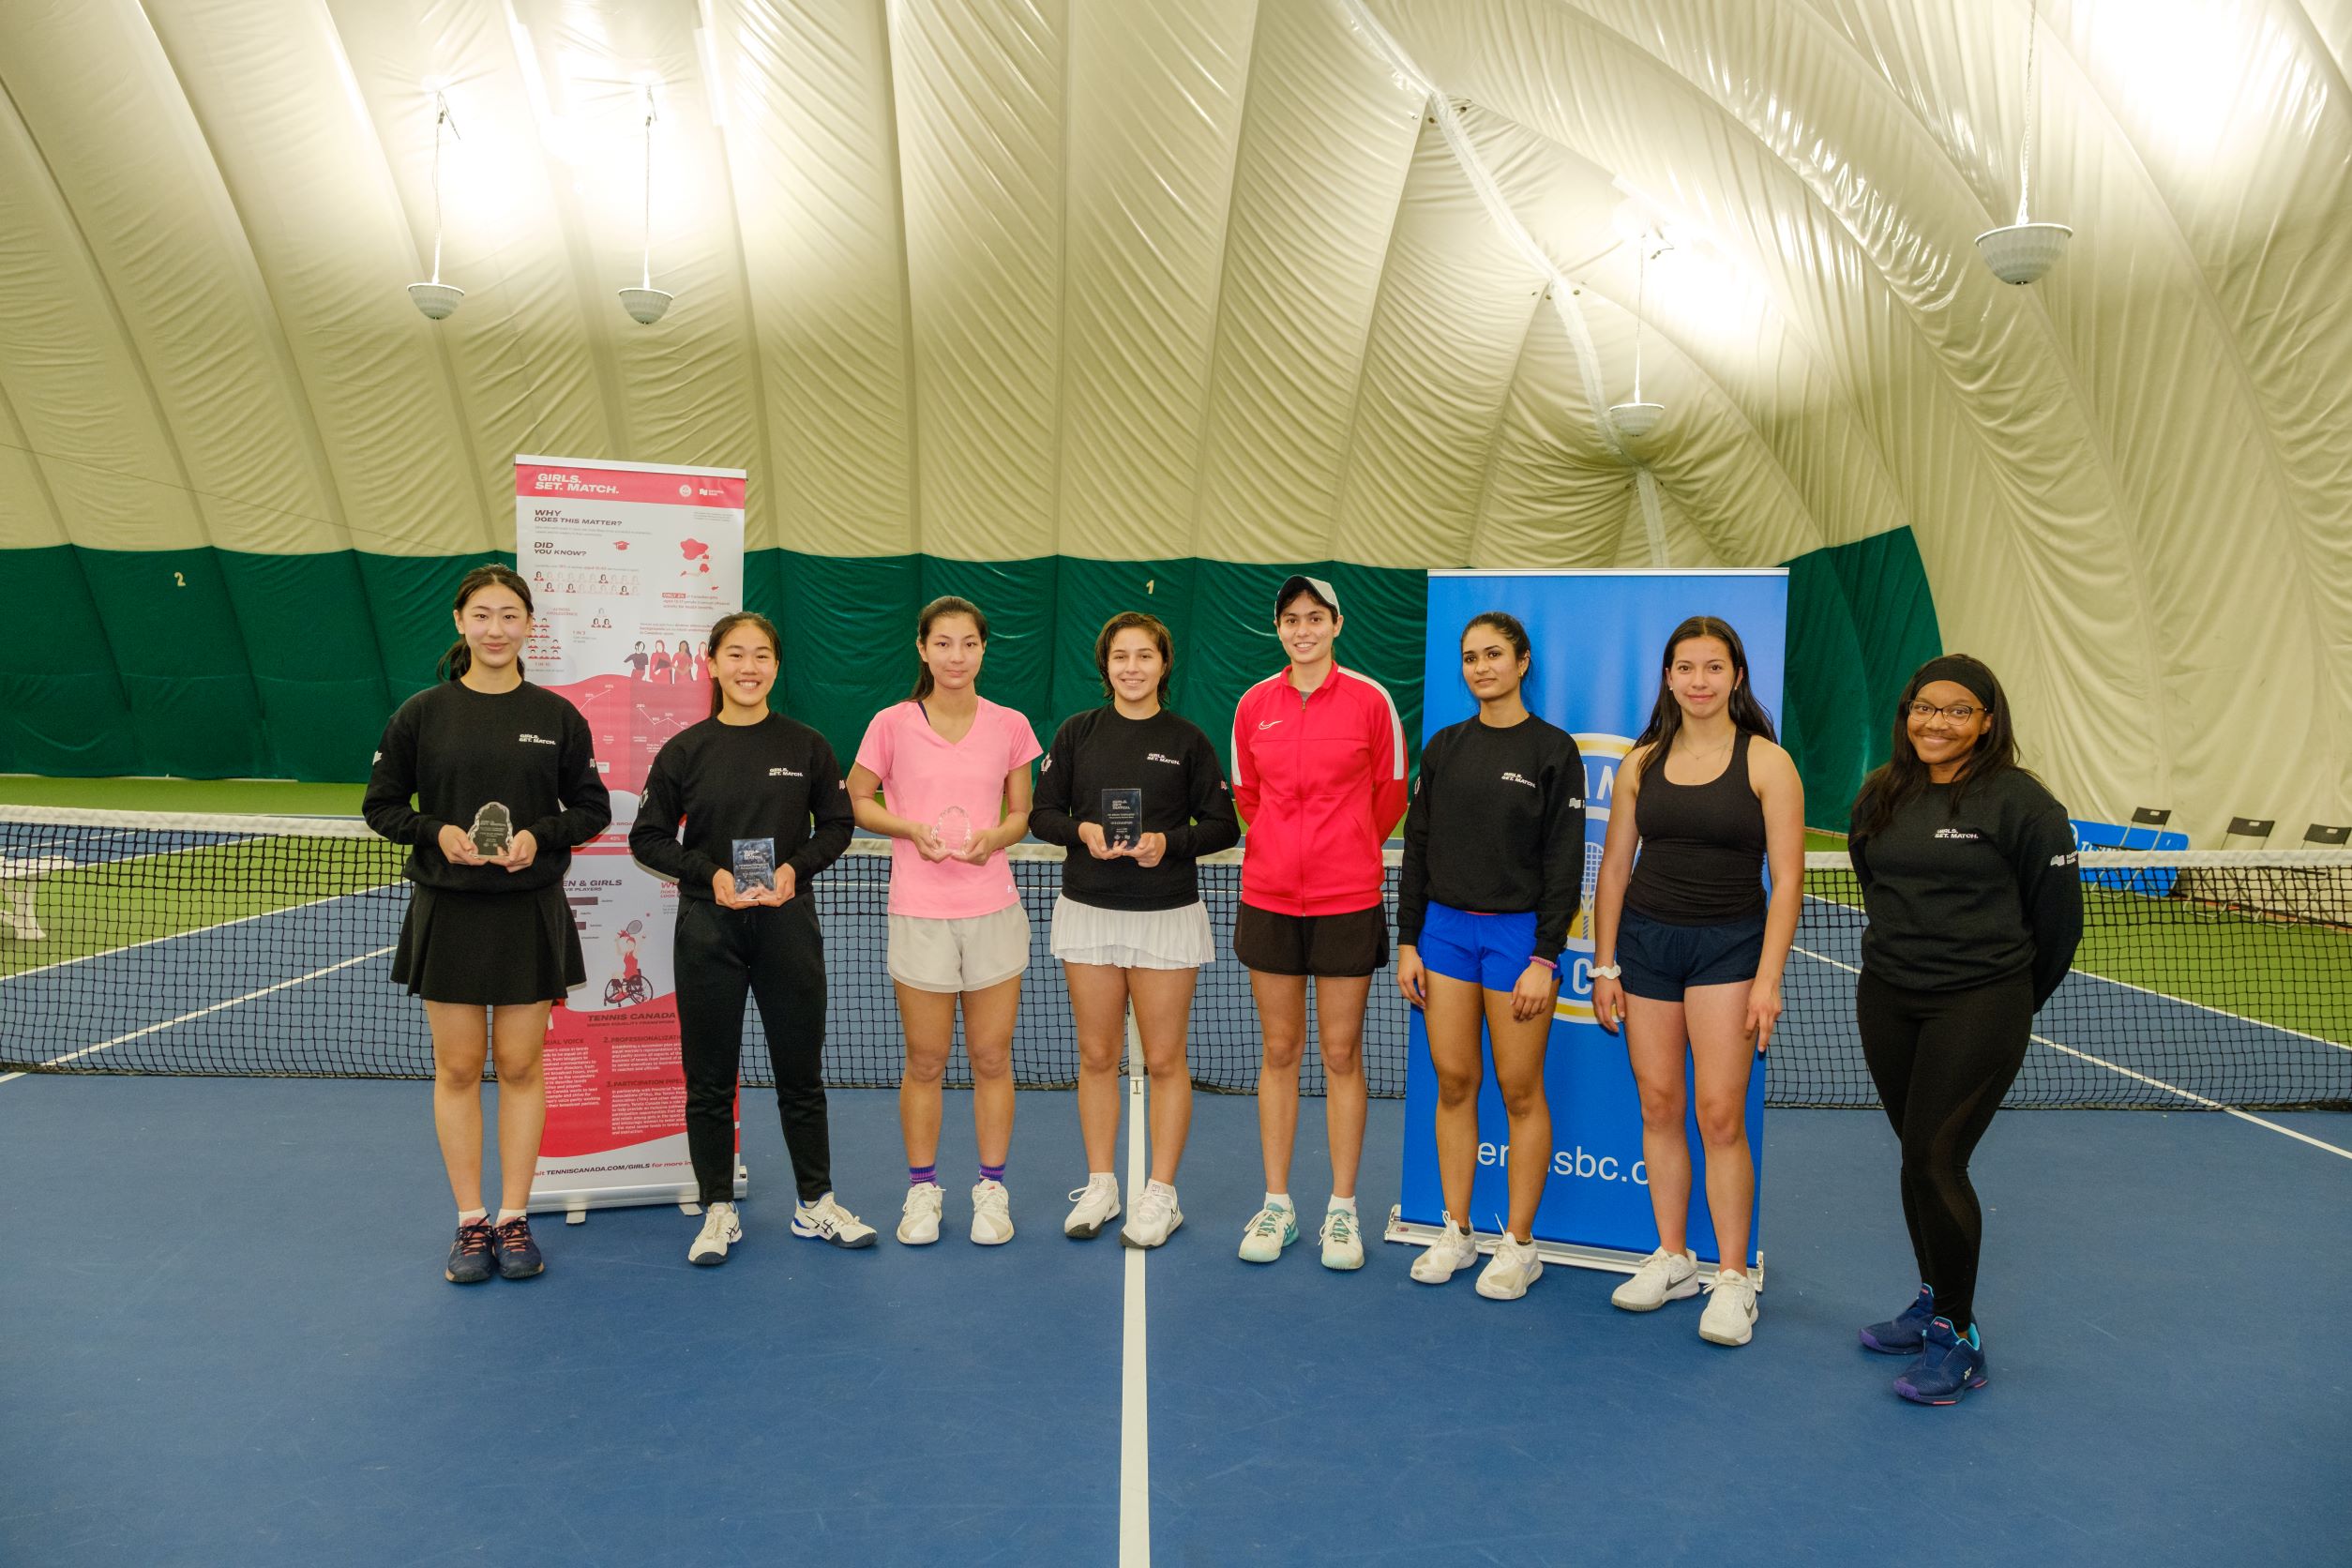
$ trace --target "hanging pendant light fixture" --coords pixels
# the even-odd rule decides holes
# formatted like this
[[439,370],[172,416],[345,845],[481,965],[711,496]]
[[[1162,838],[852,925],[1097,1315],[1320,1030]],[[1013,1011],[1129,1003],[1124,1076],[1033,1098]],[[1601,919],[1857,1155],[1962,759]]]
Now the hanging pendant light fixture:
[[451,315],[464,296],[464,290],[441,281],[443,222],[440,176],[442,130],[445,124],[453,134],[460,134],[451,115],[445,93],[437,89],[434,94],[436,112],[432,184],[435,214],[435,238],[431,279],[408,285],[406,290],[415,307],[430,320],[440,321]]
[[641,324],[650,325],[661,318],[674,298],[671,293],[653,288],[650,281],[650,259],[652,147],[653,128],[657,115],[653,85],[649,83],[644,85],[644,199],[643,247],[640,285],[622,287],[617,293],[628,315]]
[[1643,309],[1646,302],[1646,267],[1651,255],[1652,234],[1645,232],[1639,238],[1636,326],[1636,358],[1633,400],[1610,406],[1609,418],[1621,436],[1631,441],[1646,436],[1654,429],[1665,412],[1664,404],[1644,400],[1641,388]]
[[1998,279],[2013,285],[2030,284],[2044,276],[2064,253],[2073,231],[2065,224],[2030,221],[2028,210],[2036,106],[2035,50],[2038,32],[2038,0],[2030,7],[2026,68],[2025,129],[2020,170],[2020,198],[2015,223],[1983,232],[1974,241],[1987,264]]

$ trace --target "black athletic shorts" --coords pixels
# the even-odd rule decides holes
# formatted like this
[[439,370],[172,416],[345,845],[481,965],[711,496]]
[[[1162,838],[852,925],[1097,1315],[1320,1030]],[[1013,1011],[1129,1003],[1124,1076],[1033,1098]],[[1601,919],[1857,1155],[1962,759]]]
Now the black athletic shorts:
[[1344,913],[1301,916],[1267,911],[1244,903],[1240,906],[1233,935],[1233,951],[1237,959],[1250,970],[1277,974],[1340,978],[1368,976],[1389,961],[1389,935],[1385,909],[1380,905]]

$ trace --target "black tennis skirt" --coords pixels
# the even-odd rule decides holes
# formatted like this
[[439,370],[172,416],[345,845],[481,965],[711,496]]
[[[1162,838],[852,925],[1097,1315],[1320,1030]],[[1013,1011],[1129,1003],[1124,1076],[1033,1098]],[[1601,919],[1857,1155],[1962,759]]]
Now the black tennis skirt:
[[516,1005],[563,1000],[567,989],[585,984],[584,959],[576,927],[561,882],[524,892],[496,894],[453,891],[415,884],[393,958],[392,979],[427,1001],[485,1006]]

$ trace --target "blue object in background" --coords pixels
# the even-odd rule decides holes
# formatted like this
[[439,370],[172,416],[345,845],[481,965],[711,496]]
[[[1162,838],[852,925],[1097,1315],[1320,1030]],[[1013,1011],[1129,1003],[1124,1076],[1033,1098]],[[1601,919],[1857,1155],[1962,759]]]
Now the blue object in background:
[[[1545,1066],[1555,1148],[1544,1153],[1552,1168],[1533,1230],[1535,1239],[1604,1254],[1595,1263],[1632,1262],[1657,1246],[1636,1093],[1621,1036],[1600,1030],[1592,1016],[1591,902],[1619,763],[1645,725],[1655,699],[1666,636],[1691,614],[1715,615],[1738,631],[1749,658],[1751,688],[1777,724],[1783,694],[1787,584],[1785,570],[1430,573],[1423,739],[1477,711],[1459,672],[1459,637],[1474,614],[1500,609],[1526,625],[1533,655],[1522,695],[1530,712],[1574,733],[1586,762],[1588,844],[1582,903],[1560,962],[1562,983]],[[1421,1014],[1410,1013],[1400,1218],[1410,1225],[1440,1226],[1445,1218],[1434,1141],[1435,1079]],[[1500,1232],[1508,1209],[1506,1161],[1524,1156],[1510,1149],[1506,1119],[1490,1067],[1479,1095],[1481,1144],[1472,1198],[1472,1224],[1478,1229]],[[1703,1153],[1693,1115],[1685,1118],[1694,1168],[1689,1242],[1703,1260],[1714,1261],[1714,1233],[1705,1207]],[[1760,1262],[1764,1071],[1759,1061],[1750,1081],[1746,1124],[1758,1175],[1757,1213],[1751,1229],[1752,1265]]]

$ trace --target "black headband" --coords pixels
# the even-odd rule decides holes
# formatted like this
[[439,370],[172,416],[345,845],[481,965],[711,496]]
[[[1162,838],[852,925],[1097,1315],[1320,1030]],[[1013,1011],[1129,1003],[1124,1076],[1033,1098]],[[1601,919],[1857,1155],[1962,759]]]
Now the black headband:
[[1973,695],[1981,706],[1991,707],[1992,673],[1982,661],[1966,655],[1946,655],[1928,661],[1916,671],[1911,683],[1911,690],[1915,693],[1938,681],[1946,681],[1962,686]]

